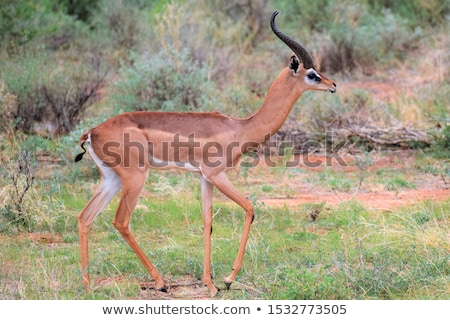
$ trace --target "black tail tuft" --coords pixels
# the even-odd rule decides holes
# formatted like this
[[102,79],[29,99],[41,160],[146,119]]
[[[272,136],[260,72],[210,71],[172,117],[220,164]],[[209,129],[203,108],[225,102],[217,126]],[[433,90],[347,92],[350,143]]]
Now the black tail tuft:
[[86,152],[86,148],[85,150],[84,143],[86,142],[84,142],[80,145],[81,147],[84,151],[83,152],[78,154],[75,158],[74,161],[77,162],[81,161],[83,157]]

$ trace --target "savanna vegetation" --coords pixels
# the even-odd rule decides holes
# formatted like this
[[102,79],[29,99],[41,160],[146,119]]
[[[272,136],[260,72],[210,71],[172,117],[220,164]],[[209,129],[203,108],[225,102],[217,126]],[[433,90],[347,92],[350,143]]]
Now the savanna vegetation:
[[[338,0],[234,0],[230,1],[102,0],[3,0],[0,11],[0,299],[122,299],[158,296],[156,292],[139,290],[142,283],[150,282],[147,272],[111,224],[117,200],[107,207],[94,223],[91,239],[91,273],[94,283],[91,291],[84,291],[80,279],[76,216],[94,191],[100,177],[92,161],[73,162],[81,134],[114,114],[137,110],[174,111],[217,111],[237,117],[247,117],[259,107],[271,82],[287,64],[291,52],[272,34],[267,21],[275,8],[281,12],[277,22],[282,30],[300,40],[311,52],[319,69],[337,83],[337,94],[305,93],[293,110],[279,138],[286,147],[272,158],[274,166],[249,166],[256,156],[252,154],[230,176],[238,188],[248,195],[257,208],[242,271],[230,291],[222,291],[221,299],[450,299],[450,198],[421,200],[387,209],[374,208],[354,199],[333,206],[319,200],[291,206],[271,206],[265,199],[291,199],[303,192],[322,194],[395,193],[422,188],[449,190],[450,178],[450,0]],[[201,284],[203,245],[200,193],[197,175],[169,172],[152,172],[142,198],[133,216],[132,228],[142,247],[170,284],[187,280],[199,289],[175,296],[187,299],[208,296]],[[212,271],[217,286],[232,266],[244,220],[241,209],[215,193]],[[321,169],[286,165],[300,151],[352,159],[342,167],[352,166],[352,171],[322,165]],[[309,148],[303,149],[282,140],[306,135]],[[397,159],[386,166],[374,168],[373,164],[386,154]],[[257,156],[268,156],[262,150]]]

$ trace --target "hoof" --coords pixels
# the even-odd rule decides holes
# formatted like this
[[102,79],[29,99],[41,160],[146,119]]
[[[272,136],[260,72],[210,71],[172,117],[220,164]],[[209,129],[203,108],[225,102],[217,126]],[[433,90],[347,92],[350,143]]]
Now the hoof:
[[218,290],[210,280],[209,281],[205,281],[205,280],[203,281],[205,286],[207,287],[210,292],[210,296],[213,297],[214,297],[218,294]]
[[89,288],[89,287],[91,283],[91,281],[90,274],[87,273],[82,276],[82,284],[84,288]]
[[156,284],[148,283],[141,283],[140,285],[140,289],[143,291],[150,290],[154,289],[153,290],[164,292],[167,293],[168,291],[168,287],[164,284],[157,286]]
[[219,293],[217,288],[212,288],[214,289],[210,289],[210,295],[212,298],[218,296],[218,292]]
[[230,289],[232,282],[230,282],[224,281],[226,290],[230,290]]
[[157,288],[157,290],[162,292],[167,293],[168,291],[168,289],[166,285],[164,285],[160,288]]

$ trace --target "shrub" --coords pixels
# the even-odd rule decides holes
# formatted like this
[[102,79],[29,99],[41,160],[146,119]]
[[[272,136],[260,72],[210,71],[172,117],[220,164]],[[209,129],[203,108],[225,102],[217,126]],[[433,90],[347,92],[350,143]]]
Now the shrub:
[[29,221],[28,213],[25,209],[25,201],[27,193],[29,192],[33,185],[34,179],[33,165],[34,163],[32,154],[26,150],[21,150],[14,161],[9,161],[6,165],[9,171],[2,174],[7,174],[11,184],[0,192],[0,231],[7,229],[3,224],[7,225],[10,223],[26,225]]
[[337,72],[342,70],[347,71],[357,68],[370,73],[376,66],[380,62],[388,61],[393,58],[402,58],[403,52],[413,46],[417,37],[420,33],[420,30],[412,33],[408,30],[406,20],[394,14],[388,10],[384,10],[378,15],[373,15],[368,12],[365,7],[355,5],[354,10],[348,10],[338,6],[335,11],[341,11],[343,17],[333,26],[329,26],[328,31],[325,35],[323,47],[320,51],[319,61],[321,61],[321,66],[323,71]]
[[435,135],[435,140],[431,147],[432,155],[437,158],[443,159],[447,159],[450,158],[450,125],[444,125],[444,127],[438,131]]
[[169,56],[162,52],[153,56],[144,55],[140,57],[135,53],[131,53],[130,60],[134,61],[130,67],[123,65],[119,71],[120,80],[114,85],[114,92],[112,96],[114,106],[120,110],[126,111],[147,110],[176,111],[210,110],[218,99],[214,98],[217,93],[214,82],[208,80],[208,70],[197,62],[193,60],[188,50],[183,50],[179,52],[172,51]]
[[103,84],[106,74],[102,74],[100,70],[100,60],[94,58],[87,62],[59,65],[53,60],[44,54],[40,53],[34,54],[28,53],[12,58],[0,74],[1,78],[6,85],[8,92],[17,97],[13,104],[9,103],[7,112],[0,114],[0,123],[8,123],[13,124],[15,130],[19,130],[26,133],[57,134],[68,132],[72,130],[74,124],[78,122],[86,108],[95,100],[97,89]]
[[[307,45],[312,54],[317,53],[316,59],[322,71],[331,72],[348,71],[357,68],[369,73],[379,63],[394,57],[401,58],[405,49],[409,49],[414,45],[422,30],[411,27],[407,18],[398,14],[389,8],[381,5],[377,10],[372,9],[365,1],[318,1],[312,2],[304,0],[298,0],[293,3],[287,3],[281,2],[279,5],[280,9],[290,13],[290,17],[299,17],[285,27],[288,33],[294,24],[296,29],[291,32],[295,34],[301,33],[301,38]],[[298,30],[300,24],[302,30]]]

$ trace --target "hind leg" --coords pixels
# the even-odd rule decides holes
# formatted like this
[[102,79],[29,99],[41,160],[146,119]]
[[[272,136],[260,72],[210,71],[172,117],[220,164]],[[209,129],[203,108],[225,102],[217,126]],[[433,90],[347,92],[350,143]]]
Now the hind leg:
[[133,169],[129,169],[123,177],[127,177],[122,180],[123,190],[120,202],[117,209],[113,224],[134,252],[155,281],[155,289],[162,291],[167,291],[162,278],[158,271],[150,261],[135,239],[135,238],[130,229],[130,221],[132,213],[138,201],[140,195],[145,183],[148,173]]
[[102,210],[111,200],[121,187],[121,182],[119,177],[111,168],[103,167],[100,171],[102,175],[101,181],[99,186],[95,193],[88,203],[77,217],[78,223],[78,229],[80,245],[81,271],[82,275],[82,282],[84,286],[88,286],[90,282],[90,276],[88,270],[89,259],[88,254],[88,237],[91,224]]

